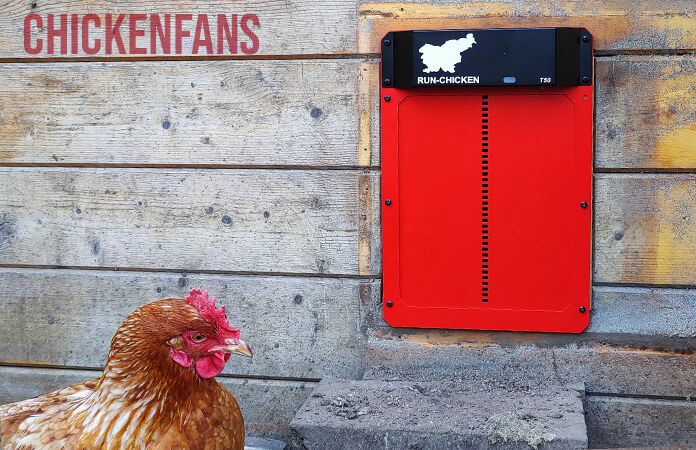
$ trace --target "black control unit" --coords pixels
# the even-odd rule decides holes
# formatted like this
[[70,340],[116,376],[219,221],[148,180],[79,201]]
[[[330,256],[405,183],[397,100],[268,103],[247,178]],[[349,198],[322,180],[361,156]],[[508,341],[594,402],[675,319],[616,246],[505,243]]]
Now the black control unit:
[[528,28],[524,29],[483,29],[391,32],[382,39],[382,86],[401,88],[419,87],[486,86],[568,86],[592,84],[592,36],[585,28]]

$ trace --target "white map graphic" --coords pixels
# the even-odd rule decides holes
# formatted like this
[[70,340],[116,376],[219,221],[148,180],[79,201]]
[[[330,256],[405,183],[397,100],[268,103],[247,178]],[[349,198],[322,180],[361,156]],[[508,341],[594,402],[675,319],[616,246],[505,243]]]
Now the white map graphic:
[[441,71],[451,73],[455,72],[454,66],[462,61],[461,53],[471,48],[476,42],[472,33],[468,33],[464,38],[449,40],[440,46],[436,46],[429,44],[424,45],[418,50],[422,54],[421,58],[426,67],[422,72],[429,73]]

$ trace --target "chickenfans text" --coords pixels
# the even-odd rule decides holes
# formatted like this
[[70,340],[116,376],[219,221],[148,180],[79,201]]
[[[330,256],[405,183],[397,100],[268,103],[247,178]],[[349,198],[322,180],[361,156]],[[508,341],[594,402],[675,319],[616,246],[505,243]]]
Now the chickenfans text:
[[255,31],[260,25],[258,16],[254,14],[219,14],[215,15],[199,14],[195,16],[191,14],[85,14],[48,14],[44,16],[32,12],[24,18],[24,50],[31,55],[47,54],[74,55],[81,53],[89,55],[189,55],[256,54],[261,43]]

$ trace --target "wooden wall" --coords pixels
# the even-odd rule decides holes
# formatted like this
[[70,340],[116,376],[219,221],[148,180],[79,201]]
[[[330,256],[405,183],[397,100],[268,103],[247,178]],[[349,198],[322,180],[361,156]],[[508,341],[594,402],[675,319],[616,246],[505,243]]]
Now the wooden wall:
[[[16,0],[0,5],[0,381],[0,402],[20,399],[97,375],[116,327],[136,306],[154,299],[184,295],[192,287],[205,287],[225,304],[255,352],[254,360],[232,360],[221,379],[240,399],[252,433],[283,436],[290,418],[321,377],[360,378],[366,366],[365,357],[386,341],[461,351],[472,346],[553,348],[566,353],[568,372],[591,380],[599,371],[586,358],[625,374],[695,349],[696,295],[694,291],[696,233],[696,4],[688,0],[520,1],[516,0],[414,3],[297,0],[291,3],[262,1],[162,2],[144,4],[130,0],[107,2]],[[594,34],[596,46],[596,96],[594,232],[594,296],[592,324],[583,336],[392,330],[381,319],[381,286],[378,40],[388,29],[584,25]],[[117,13],[254,13],[260,18],[258,54],[228,58],[196,56],[130,58],[83,55],[30,57],[23,51],[22,26],[27,13]],[[626,410],[619,399],[628,395],[649,406],[651,394],[675,403],[694,395],[693,373],[657,371],[648,375],[595,385],[594,411]],[[658,395],[638,386],[661,385]],[[596,435],[595,445],[608,443],[604,434]]]
[[[141,304],[164,297],[183,296],[194,286],[207,289],[221,301],[255,353],[254,360],[232,359],[220,379],[239,398],[251,434],[284,435],[294,413],[321,377],[360,377],[365,337],[360,325],[361,304],[374,303],[380,294],[379,147],[374,148],[369,93],[374,81],[362,67],[366,58],[356,54],[357,5],[354,1],[236,2],[98,2],[25,0],[0,4],[0,303],[0,403],[17,400],[98,375],[106,357],[110,340],[122,320]],[[151,57],[25,54],[21,37],[26,14],[96,14],[121,13],[257,14],[259,53],[221,58],[189,55]],[[190,38],[182,46],[190,52]]]

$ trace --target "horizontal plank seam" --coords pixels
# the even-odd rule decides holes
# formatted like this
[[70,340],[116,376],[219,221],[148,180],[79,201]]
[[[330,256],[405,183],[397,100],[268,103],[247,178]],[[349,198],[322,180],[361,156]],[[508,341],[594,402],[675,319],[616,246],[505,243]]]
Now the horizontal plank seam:
[[[132,164],[76,163],[0,163],[0,167],[17,168],[85,168],[118,169],[163,169],[228,170],[232,169],[239,170],[312,170],[378,172],[382,171],[381,166],[335,165],[262,165],[208,164]],[[633,174],[640,175],[663,174],[696,174],[696,167],[690,168],[610,168],[594,167],[594,174]]]
[[224,374],[221,374],[216,377],[219,378],[242,379],[258,380],[267,381],[283,381],[305,383],[317,383],[321,381],[321,378],[299,377],[290,377],[272,376],[250,375]]
[[[379,53],[319,53],[317,54],[269,55],[247,56],[221,55],[199,56],[175,56],[131,57],[127,56],[101,57],[69,57],[37,58],[0,58],[0,64],[30,64],[63,63],[108,62],[116,63],[121,62],[175,62],[196,61],[201,62],[212,61],[309,61],[327,59],[367,61],[381,58]],[[696,54],[696,49],[646,49],[604,50],[595,50],[595,57],[605,57],[629,55],[662,56],[678,56]]]
[[[56,63],[113,62],[183,62],[190,61],[194,62],[217,61],[252,61],[285,60],[320,60],[324,59],[339,60],[358,60],[367,61],[380,58],[380,53],[337,53],[335,54],[308,54],[239,56],[229,55],[189,56],[179,56],[127,57],[52,57],[36,58],[32,57],[22,58],[0,58],[0,64],[33,64]],[[606,57],[628,55],[640,55],[653,56],[658,55],[677,56],[695,54],[696,49],[620,49],[616,50],[595,50],[595,57]]]
[[[639,287],[635,287],[623,285],[617,286],[593,286],[593,291],[600,293],[610,293],[623,292],[628,293],[645,292],[647,288]],[[647,290],[654,291],[663,291],[663,294],[669,293],[678,294],[684,294],[685,290],[691,291],[695,291],[696,294],[696,289],[690,288],[682,288],[660,287],[652,286]]]
[[636,174],[640,175],[661,174],[691,174],[696,173],[696,167],[690,168],[610,168],[594,167],[594,173],[609,174]]
[[[536,349],[543,349],[557,351],[567,350],[567,345],[576,346],[581,350],[608,352],[616,354],[631,354],[664,357],[685,357],[692,358],[696,353],[696,347],[692,348],[695,340],[691,337],[673,337],[665,335],[626,334],[620,335],[604,332],[585,332],[578,334],[546,333],[542,332],[528,333],[521,333],[502,331],[486,332],[486,345],[510,349],[516,348],[529,344],[527,338],[534,337],[535,341],[534,345]],[[367,347],[380,345],[378,341],[392,338],[401,339],[401,336],[422,333],[424,329],[403,327],[395,328],[385,325],[376,325],[367,328],[384,334]],[[432,347],[447,348],[459,345],[465,345],[468,341],[464,336],[459,344],[441,343],[433,342]],[[606,339],[612,335],[623,339],[613,341]],[[451,330],[461,332],[474,332],[477,330]],[[597,350],[597,345],[601,345],[601,350]],[[655,346],[651,347],[654,342]]]
[[[382,273],[368,275],[348,274],[327,274],[280,272],[244,271],[202,270],[193,270],[178,268],[169,269],[165,268],[108,267],[88,266],[64,266],[42,265],[0,264],[0,269],[48,270],[67,270],[90,271],[119,272],[144,272],[151,273],[211,275],[228,275],[251,276],[319,278],[325,279],[338,278],[373,280],[381,280]],[[665,284],[631,283],[593,282],[592,287],[603,288],[633,288],[690,290],[696,289],[696,285],[690,284]]]
[[127,56],[101,57],[96,56],[82,57],[34,57],[20,58],[16,57],[4,58],[0,57],[0,63],[54,63],[77,62],[170,62],[193,61],[254,61],[277,60],[312,60],[329,59],[350,60],[354,59],[363,60],[375,55],[369,54],[347,53],[335,53],[333,54],[297,54],[283,55],[279,54],[265,55],[249,55],[245,56],[225,55],[200,55],[194,56],[183,55],[151,56],[131,57]]
[[[223,374],[215,376],[218,378],[241,379],[268,381],[283,381],[303,383],[317,383],[322,380],[320,378],[300,377],[267,376],[257,375]],[[93,371],[97,374],[102,372],[103,368],[90,366],[59,366],[51,364],[12,363],[0,362],[0,367],[35,369],[72,370]]]
[[348,165],[344,166],[334,165],[252,165],[248,164],[244,165],[224,164],[115,164],[93,163],[0,163],[0,167],[20,168],[24,167],[29,168],[93,168],[116,169],[186,169],[227,170],[231,169],[252,170],[315,170],[348,171],[358,171],[362,172],[373,171],[381,171],[381,166],[368,166]]
[[354,274],[327,274],[283,272],[241,271],[236,271],[214,270],[209,269],[201,270],[195,270],[179,268],[149,268],[125,267],[73,266],[41,265],[0,264],[0,269],[23,269],[68,270],[100,271],[105,272],[137,272],[178,274],[217,275],[261,276],[288,277],[308,278],[339,279],[378,280],[382,278],[381,274],[362,275]]
[[652,289],[650,288],[671,289],[695,289],[696,285],[692,284],[672,284],[642,283],[629,283],[607,282],[593,282],[593,287],[605,287],[628,288],[645,288]]
[[[682,48],[678,49],[621,49],[599,50],[594,50],[594,58],[607,58],[615,56],[623,56],[627,55],[636,56],[680,56],[696,54],[696,48]],[[356,55],[367,57],[378,61],[381,57],[381,53],[361,53]]]
[[688,55],[696,53],[696,49],[614,49],[612,50],[595,50],[594,55],[596,57],[604,57],[628,55],[638,55],[653,56],[657,55],[674,56]]
[[661,400],[691,403],[693,402],[691,397],[675,396],[662,395],[640,394],[633,394],[609,392],[596,392],[586,391],[585,394],[588,397],[599,397],[622,398],[634,399],[655,400]]

